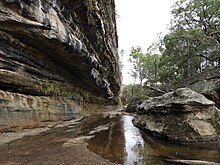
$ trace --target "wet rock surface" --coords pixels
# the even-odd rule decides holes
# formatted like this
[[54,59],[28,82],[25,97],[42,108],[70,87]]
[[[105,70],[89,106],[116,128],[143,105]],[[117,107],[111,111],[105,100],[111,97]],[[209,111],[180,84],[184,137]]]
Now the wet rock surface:
[[[89,164],[94,165],[98,164],[105,165],[112,165],[114,164],[89,151],[86,147],[87,145],[86,141],[94,137],[94,135],[87,135],[89,132],[94,131],[97,127],[107,123],[110,116],[109,114],[98,114],[63,122],[55,125],[52,124],[50,128],[48,127],[43,130],[33,129],[14,134],[0,133],[0,137],[1,137],[5,137],[5,141],[1,138],[0,143],[1,154],[0,155],[0,164],[22,164],[39,165],[37,164],[54,165],[66,164],[81,165]],[[13,139],[9,137],[14,137]],[[59,127],[55,126],[59,125]]]
[[133,121],[134,125],[142,129],[146,130],[150,132],[154,135],[160,137],[176,142],[180,143],[189,142],[203,142],[220,141],[220,113],[219,109],[215,107],[215,103],[205,98],[204,96],[193,91],[188,88],[181,88],[174,91],[159,97],[152,98],[143,102],[142,104],[138,106],[137,115]]
[[[51,165],[58,164],[85,165],[101,164],[105,165],[120,164],[124,165],[143,164],[155,164],[168,165],[184,163],[187,164],[220,164],[220,143],[212,143],[207,145],[203,144],[179,145],[165,141],[150,135],[133,126],[132,121],[133,116],[121,115],[113,112],[111,113],[100,113],[87,116],[80,119],[76,119],[56,124],[52,122],[48,128],[40,131],[36,129],[23,131],[24,136],[20,138],[18,133],[14,134],[14,137],[19,137],[19,138],[6,141],[0,144],[0,148],[1,152],[0,157],[0,164],[26,164],[34,165],[43,164]],[[8,138],[13,134],[7,134]]]

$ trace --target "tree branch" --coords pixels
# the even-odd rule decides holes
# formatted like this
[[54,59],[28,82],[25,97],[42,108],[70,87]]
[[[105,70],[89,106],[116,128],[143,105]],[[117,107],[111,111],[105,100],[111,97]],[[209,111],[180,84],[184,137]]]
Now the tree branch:
[[157,88],[152,87],[148,85],[144,85],[144,87],[149,89],[152,90],[156,91],[160,93],[165,94],[166,92]]

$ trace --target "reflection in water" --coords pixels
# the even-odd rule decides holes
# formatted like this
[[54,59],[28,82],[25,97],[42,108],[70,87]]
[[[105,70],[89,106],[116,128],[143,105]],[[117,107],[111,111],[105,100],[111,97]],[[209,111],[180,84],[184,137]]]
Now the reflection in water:
[[138,164],[142,164],[141,162],[142,158],[143,160],[142,155],[139,156],[140,149],[144,147],[144,142],[138,129],[139,128],[134,127],[131,121],[132,121],[132,117],[130,116],[124,116],[123,115],[122,120],[124,127],[125,145],[126,155],[127,153],[126,158],[124,164],[129,165]]
[[95,134],[95,138],[91,139],[88,143],[89,143],[88,149],[102,156],[103,158],[108,159],[114,163],[123,164],[125,158],[124,143],[125,145],[124,132],[123,123],[121,120],[121,116],[117,116],[114,118],[109,119],[109,129],[104,131],[99,132]]
[[220,163],[220,144],[208,144],[206,147],[204,144],[190,145],[179,145],[171,143],[152,137],[141,131],[137,128],[133,126],[132,121],[133,117],[129,116],[118,116],[110,121],[111,127],[107,130],[96,133],[94,138],[88,141],[88,149],[103,157],[104,158],[116,163],[127,165],[145,165],[154,164],[161,165],[165,164],[165,165],[169,164],[165,159],[173,159],[202,160],[216,162]]
[[[40,160],[48,160],[43,164],[63,164],[63,161],[71,162],[73,152],[76,152],[74,146],[67,148],[62,145],[70,139],[73,139],[80,136],[86,136],[95,135],[95,137],[88,141],[88,149],[94,152],[104,158],[118,164],[127,165],[168,165],[167,159],[190,159],[211,161],[220,163],[220,144],[209,144],[205,146],[201,144],[195,145],[179,145],[167,142],[150,136],[133,126],[132,121],[132,117],[118,115],[114,117],[111,115],[95,114],[85,118],[79,122],[74,122],[68,126],[55,128],[35,136],[28,136],[16,141],[11,142],[5,145],[0,146],[1,153],[0,156],[0,164],[2,164],[1,160],[9,162],[18,162],[18,164],[24,164],[28,161],[34,162],[36,159],[38,165]],[[70,164],[72,163],[65,163]]]

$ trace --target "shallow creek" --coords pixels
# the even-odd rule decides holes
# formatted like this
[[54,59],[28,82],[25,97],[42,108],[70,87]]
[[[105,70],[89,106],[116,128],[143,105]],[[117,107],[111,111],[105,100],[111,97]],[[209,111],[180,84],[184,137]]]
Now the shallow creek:
[[[95,114],[85,118],[83,120],[71,122],[65,125],[61,124],[56,125],[51,129],[34,136],[26,136],[21,139],[10,142],[0,146],[1,153],[0,154],[0,164],[70,164],[94,164],[93,160],[98,160],[97,158],[85,160],[88,163],[83,163],[83,159],[87,159],[86,156],[95,156],[84,153],[84,150],[78,149],[68,141],[71,141],[80,145],[85,145],[88,150],[113,163],[125,165],[146,165],[175,164],[172,160],[193,160],[208,161],[220,163],[220,144],[210,144],[206,145],[202,144],[192,145],[179,145],[167,142],[153,137],[141,131],[132,125],[132,116],[124,115]],[[83,140],[82,144],[76,141],[77,138]],[[200,164],[204,163],[209,164],[209,162],[200,162]],[[78,154],[82,151],[81,155]],[[103,164],[108,164],[104,162]]]
[[[108,130],[99,132],[95,134],[95,138],[92,138],[88,143],[88,149],[100,155],[104,158],[116,163],[128,165],[132,165],[136,164],[140,165],[157,164],[174,164],[174,162],[168,160],[200,160],[216,162],[220,162],[220,144],[210,144],[206,145],[202,144],[192,145],[180,145],[167,142],[151,136],[133,126],[132,121],[132,116],[123,115],[125,116],[119,116],[115,118],[115,125]],[[205,163],[204,161],[200,163]],[[206,163],[209,164],[209,162]]]

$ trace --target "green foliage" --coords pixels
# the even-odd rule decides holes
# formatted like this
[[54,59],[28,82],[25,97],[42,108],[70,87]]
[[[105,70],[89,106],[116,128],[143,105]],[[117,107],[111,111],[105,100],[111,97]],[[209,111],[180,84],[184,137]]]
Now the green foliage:
[[142,51],[140,47],[132,48],[130,55],[130,62],[132,63],[133,67],[131,74],[134,79],[139,79],[140,84],[144,83],[150,85],[154,85],[159,82],[166,87],[162,89],[173,88],[180,81],[189,76],[192,76],[203,71],[208,68],[220,65],[220,0],[178,0],[174,5],[171,12],[173,17],[171,23],[170,32],[161,39],[158,47],[162,55],[156,55],[149,51],[145,55]]
[[129,56],[130,56],[129,60],[132,64],[133,66],[133,70],[131,70],[131,76],[136,80],[137,78],[142,86],[143,81],[144,81],[150,84],[153,83],[157,82],[158,64],[160,60],[161,55],[147,53],[145,54],[143,53],[140,47],[136,47],[136,48],[133,47]]
[[135,85],[130,84],[126,86],[125,85],[123,96],[125,96],[125,102],[128,103],[134,98],[146,97],[146,93],[144,88],[142,88],[144,87],[138,84],[133,84]]
[[219,65],[220,51],[220,1],[210,0],[179,0],[174,4],[172,11],[173,18],[171,24],[170,33],[166,35],[161,41],[160,49],[162,53],[161,62],[159,67],[164,69],[159,71],[160,81],[166,83],[170,83],[174,84],[187,77],[198,73],[206,69],[214,66]]
[[[155,90],[150,89],[145,86],[143,86],[139,84],[130,84],[126,86],[125,87],[123,91],[123,95],[122,99],[125,104],[126,104],[130,103],[132,99],[138,98],[142,100],[148,99],[149,97],[153,97],[162,95],[164,93],[159,92]],[[153,86],[157,89],[161,88],[160,87],[158,84],[157,86]]]
[[129,61],[132,65],[133,67],[130,73],[130,74],[133,78],[134,80],[134,84],[137,79],[142,79],[142,71],[140,67],[141,64],[140,59],[142,58],[143,54],[141,48],[139,47],[136,48],[132,47],[131,54],[129,56]]

